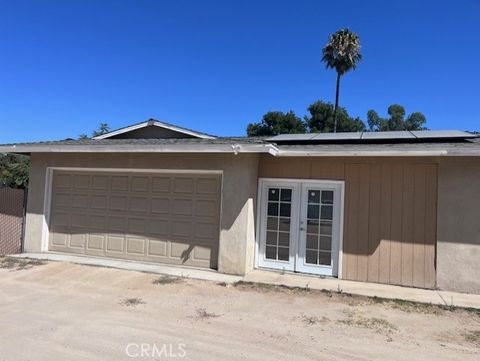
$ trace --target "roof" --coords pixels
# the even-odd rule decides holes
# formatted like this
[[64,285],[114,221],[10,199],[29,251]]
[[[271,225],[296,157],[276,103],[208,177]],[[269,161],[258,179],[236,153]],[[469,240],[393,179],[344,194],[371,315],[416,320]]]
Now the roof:
[[69,140],[0,145],[0,152],[7,153],[21,153],[25,154],[39,152],[94,153],[120,153],[124,152],[147,153],[153,152],[158,153],[266,153],[276,156],[480,156],[480,138],[474,138],[433,142],[420,140],[414,143],[331,143],[333,142],[316,144],[307,143],[285,144],[273,142],[264,137],[220,137],[211,139],[194,138],[180,139],[96,139]]
[[[205,153],[265,153],[275,156],[415,156],[480,156],[480,138],[475,134],[458,131],[418,131],[386,132],[330,133],[288,134],[271,137],[215,137],[151,119],[150,120],[117,130],[93,139],[51,141],[0,145],[0,153],[28,154],[41,152],[46,153]],[[110,137],[147,126],[168,127],[176,132],[190,132],[196,135],[188,137],[136,139],[132,138],[117,139]]]
[[149,119],[149,120],[132,125],[121,128],[92,138],[95,139],[107,139],[111,137],[126,133],[143,128],[154,126],[173,131],[177,133],[183,134],[197,138],[206,139],[211,139],[216,137],[214,136],[182,127],[165,122],[154,119]]

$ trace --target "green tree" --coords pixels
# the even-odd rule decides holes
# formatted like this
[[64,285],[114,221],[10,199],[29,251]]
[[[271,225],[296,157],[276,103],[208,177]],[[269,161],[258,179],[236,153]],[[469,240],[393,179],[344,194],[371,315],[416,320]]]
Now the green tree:
[[391,131],[414,130],[420,130],[427,129],[425,126],[426,118],[421,112],[413,112],[405,118],[406,114],[405,108],[398,104],[393,104],[388,107],[388,118],[381,118],[375,110],[369,110],[367,113],[367,120],[370,131]]
[[17,188],[25,188],[28,186],[29,170],[29,157],[21,155],[6,154],[2,154],[0,157],[0,183],[5,186]]
[[337,124],[335,124],[335,111],[334,106],[330,103],[321,101],[317,101],[308,107],[309,115],[304,118],[310,133],[319,132],[334,132],[336,127],[338,132],[356,132],[365,130],[365,125],[360,118],[354,118],[350,117],[346,109],[342,107],[337,108]]
[[[110,128],[108,124],[106,123],[100,123],[98,128],[91,133],[91,138],[95,137],[108,133],[110,130]],[[89,139],[88,135],[85,133],[83,133],[79,135],[79,139]]]
[[362,58],[360,51],[360,40],[358,35],[348,29],[342,29],[331,35],[329,41],[322,51],[323,55],[322,60],[325,64],[327,68],[335,69],[337,73],[336,86],[335,106],[334,111],[334,124],[333,131],[337,132],[337,112],[339,104],[339,100],[340,78],[347,72],[356,68],[358,63]]
[[282,134],[306,133],[306,128],[304,123],[292,110],[286,113],[279,111],[271,111],[264,114],[260,122],[256,123],[250,123],[247,128],[247,136],[270,136]]

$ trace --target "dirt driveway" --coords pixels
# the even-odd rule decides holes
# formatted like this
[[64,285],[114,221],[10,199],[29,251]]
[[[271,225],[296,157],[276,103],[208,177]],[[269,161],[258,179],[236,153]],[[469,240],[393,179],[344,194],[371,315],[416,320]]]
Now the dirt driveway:
[[480,352],[480,313],[462,310],[444,310],[437,307],[378,301],[350,296],[245,284],[227,286],[210,282],[165,278],[150,274],[54,262],[46,264],[20,264],[0,259],[0,360],[103,360],[272,360],[453,360],[477,360]]

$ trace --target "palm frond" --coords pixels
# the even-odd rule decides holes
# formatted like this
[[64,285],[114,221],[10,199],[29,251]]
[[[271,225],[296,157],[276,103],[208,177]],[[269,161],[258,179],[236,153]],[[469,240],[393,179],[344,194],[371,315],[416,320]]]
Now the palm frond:
[[327,68],[333,68],[341,75],[342,75],[351,70],[355,69],[358,63],[362,58],[360,51],[361,46],[359,36],[348,29],[342,29],[331,35],[327,44],[322,50],[323,55],[322,60],[325,64]]

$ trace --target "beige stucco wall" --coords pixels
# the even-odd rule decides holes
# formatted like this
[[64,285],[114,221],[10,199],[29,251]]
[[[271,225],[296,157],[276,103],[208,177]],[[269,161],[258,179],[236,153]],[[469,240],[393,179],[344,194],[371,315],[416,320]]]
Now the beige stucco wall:
[[440,160],[439,166],[438,195],[437,253],[437,284],[440,289],[450,290],[473,293],[480,293],[480,158],[445,158]]
[[154,169],[219,170],[223,171],[222,208],[218,264],[220,272],[243,275],[253,268],[255,244],[254,231],[254,214],[257,185],[257,176],[259,157],[254,154],[245,154],[235,155],[231,154],[201,155],[171,154],[106,154],[50,153],[39,153],[31,155],[30,184],[28,198],[25,237],[25,252],[37,252],[41,251],[44,216],[45,181],[47,167],[119,168]]

